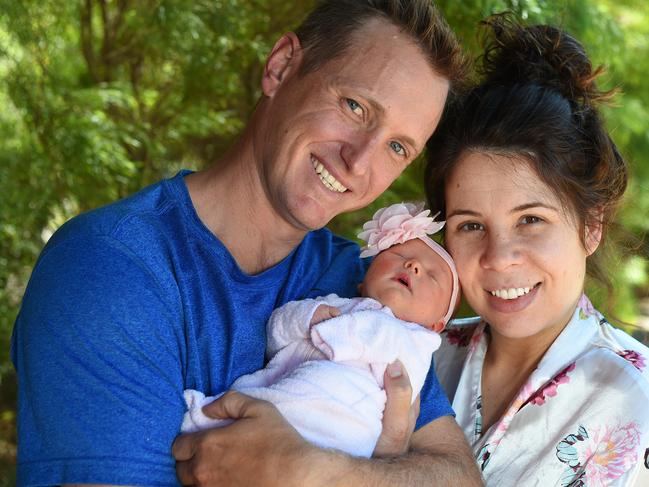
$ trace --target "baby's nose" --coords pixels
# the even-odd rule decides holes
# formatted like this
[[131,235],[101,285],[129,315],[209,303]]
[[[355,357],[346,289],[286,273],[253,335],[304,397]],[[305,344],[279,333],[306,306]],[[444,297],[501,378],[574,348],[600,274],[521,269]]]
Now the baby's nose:
[[408,269],[415,273],[415,275],[418,275],[421,269],[420,268],[420,264],[414,259],[410,259],[406,261],[405,266]]

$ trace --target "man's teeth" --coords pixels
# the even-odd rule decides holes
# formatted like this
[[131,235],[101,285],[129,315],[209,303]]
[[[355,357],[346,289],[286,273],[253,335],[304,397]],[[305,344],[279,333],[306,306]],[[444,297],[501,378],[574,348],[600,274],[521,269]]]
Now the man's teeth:
[[493,291],[490,291],[492,295],[497,297],[501,299],[510,300],[515,299],[526,294],[530,292],[531,288],[526,287],[524,288],[517,288],[501,289]]
[[322,164],[312,157],[311,160],[313,166],[317,174],[322,182],[329,190],[341,193],[347,191],[347,188],[343,185],[330,174]]

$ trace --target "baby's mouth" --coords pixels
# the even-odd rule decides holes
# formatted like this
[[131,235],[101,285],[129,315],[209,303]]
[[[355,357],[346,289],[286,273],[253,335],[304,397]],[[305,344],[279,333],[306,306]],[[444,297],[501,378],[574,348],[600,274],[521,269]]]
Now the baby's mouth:
[[410,281],[409,277],[405,274],[399,274],[392,280],[394,280],[405,286],[406,288],[410,289]]

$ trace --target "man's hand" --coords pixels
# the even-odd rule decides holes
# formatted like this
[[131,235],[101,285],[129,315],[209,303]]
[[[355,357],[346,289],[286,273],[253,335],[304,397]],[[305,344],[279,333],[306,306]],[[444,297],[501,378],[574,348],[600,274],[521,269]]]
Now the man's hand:
[[295,486],[299,485],[300,469],[309,468],[308,456],[319,451],[304,440],[294,428],[290,426],[272,404],[235,392],[229,392],[202,409],[207,416],[218,418],[230,418],[238,420],[230,426],[202,431],[197,433],[180,435],[173,444],[172,452],[177,462],[176,467],[177,475],[182,485],[209,486]]
[[387,398],[383,416],[383,429],[373,453],[373,457],[383,457],[398,456],[404,454],[408,451],[410,441],[419,413],[419,395],[411,406],[412,390],[408,375],[401,362],[398,360],[387,366],[384,376],[384,386]]
[[317,307],[315,311],[310,322],[311,327],[312,326],[326,320],[339,316],[341,313],[339,309],[333,306],[323,304]]

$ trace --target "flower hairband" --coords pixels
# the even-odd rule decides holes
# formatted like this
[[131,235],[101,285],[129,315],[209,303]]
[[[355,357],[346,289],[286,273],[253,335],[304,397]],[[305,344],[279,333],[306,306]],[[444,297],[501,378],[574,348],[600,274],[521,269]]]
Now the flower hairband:
[[445,221],[437,222],[433,220],[439,213],[430,218],[430,210],[423,210],[423,203],[418,204],[408,203],[398,203],[378,210],[370,221],[366,222],[363,226],[363,231],[357,236],[367,244],[362,250],[360,257],[370,257],[394,245],[400,244],[416,238],[420,238],[437,232],[443,228]]
[[428,236],[437,232],[444,227],[445,221],[436,222],[434,218],[440,213],[430,217],[430,210],[424,210],[424,204],[398,203],[378,210],[370,221],[366,222],[363,226],[363,231],[358,234],[358,238],[366,242],[361,252],[360,257],[368,257],[373,256],[395,245],[404,243],[413,239],[420,239],[441,257],[452,271],[453,286],[448,309],[443,319],[445,325],[455,310],[455,306],[459,296],[459,281],[457,271],[451,256],[444,248]]

